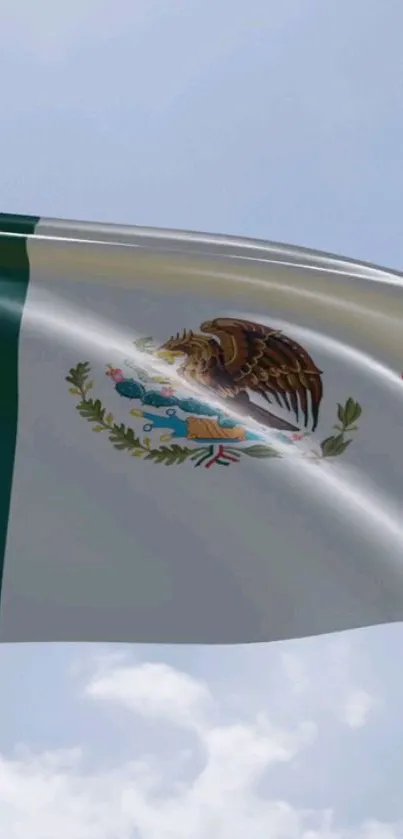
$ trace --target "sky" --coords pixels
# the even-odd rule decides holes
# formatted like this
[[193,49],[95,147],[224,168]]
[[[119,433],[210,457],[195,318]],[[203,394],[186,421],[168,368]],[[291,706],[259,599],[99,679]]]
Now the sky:
[[[0,188],[4,212],[240,234],[327,250],[402,270],[403,118],[402,3],[398,0],[280,0],[83,0],[57,4],[51,0],[3,0],[1,13],[2,101]],[[233,648],[58,645],[4,645],[0,650],[0,835],[12,839],[256,839],[402,839],[403,685],[400,669],[403,628],[395,625],[294,642]]]

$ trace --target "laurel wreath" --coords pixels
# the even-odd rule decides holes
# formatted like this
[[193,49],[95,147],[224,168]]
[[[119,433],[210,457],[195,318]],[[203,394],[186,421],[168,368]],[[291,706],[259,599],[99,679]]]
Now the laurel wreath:
[[[132,456],[153,462],[168,465],[178,465],[188,460],[196,467],[203,465],[208,468],[215,464],[228,466],[239,461],[242,455],[257,459],[282,458],[283,454],[273,447],[265,444],[256,444],[240,449],[220,444],[204,445],[197,447],[180,446],[174,443],[153,448],[149,437],[139,438],[131,427],[115,422],[114,416],[105,409],[100,400],[90,396],[94,383],[90,380],[91,370],[89,362],[79,362],[75,367],[70,369],[66,380],[71,386],[68,391],[79,400],[76,405],[79,415],[92,424],[94,433],[105,433],[116,450],[128,452]],[[317,459],[338,457],[343,454],[351,443],[353,438],[347,436],[357,430],[357,422],[363,412],[359,403],[349,397],[344,406],[338,403],[337,410],[338,422],[332,427],[339,433],[328,437],[320,443],[320,454],[309,456]]]

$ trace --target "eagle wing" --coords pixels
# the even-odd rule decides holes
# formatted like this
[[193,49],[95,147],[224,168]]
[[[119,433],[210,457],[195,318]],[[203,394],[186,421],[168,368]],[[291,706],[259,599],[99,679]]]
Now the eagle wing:
[[220,318],[201,324],[201,331],[215,336],[220,340],[223,367],[234,387],[234,394],[248,390],[259,392],[269,403],[274,398],[279,405],[294,413],[298,422],[300,410],[304,418],[305,428],[308,424],[310,408],[312,420],[312,430],[316,428],[323,391],[321,373],[306,350],[296,342],[278,330],[267,326],[240,319],[226,318]]

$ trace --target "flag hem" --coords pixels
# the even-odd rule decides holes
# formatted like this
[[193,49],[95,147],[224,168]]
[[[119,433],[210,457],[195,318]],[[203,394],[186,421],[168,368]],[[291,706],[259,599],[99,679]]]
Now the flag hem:
[[40,217],[4,214],[0,214],[0,350],[2,379],[1,384],[1,418],[0,455],[2,467],[2,479],[0,483],[0,605],[6,547],[17,433],[18,415],[18,371],[19,341],[21,322],[28,287],[30,270],[26,239],[34,233]]

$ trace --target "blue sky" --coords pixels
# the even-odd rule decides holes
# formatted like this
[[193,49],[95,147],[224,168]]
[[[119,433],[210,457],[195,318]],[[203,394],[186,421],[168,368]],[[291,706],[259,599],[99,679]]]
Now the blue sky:
[[[401,230],[403,182],[402,148],[403,10],[400,0],[339,0],[330,4],[315,0],[249,0],[248,4],[229,0],[71,0],[70,4],[6,0],[2,13],[1,42],[3,75],[0,185],[3,211],[242,234],[320,248],[402,269],[403,257]],[[400,662],[403,629],[397,625],[296,642],[235,649],[103,648],[66,646],[0,648],[0,834],[10,839],[216,839],[399,839],[403,837],[401,708],[403,696]]]

